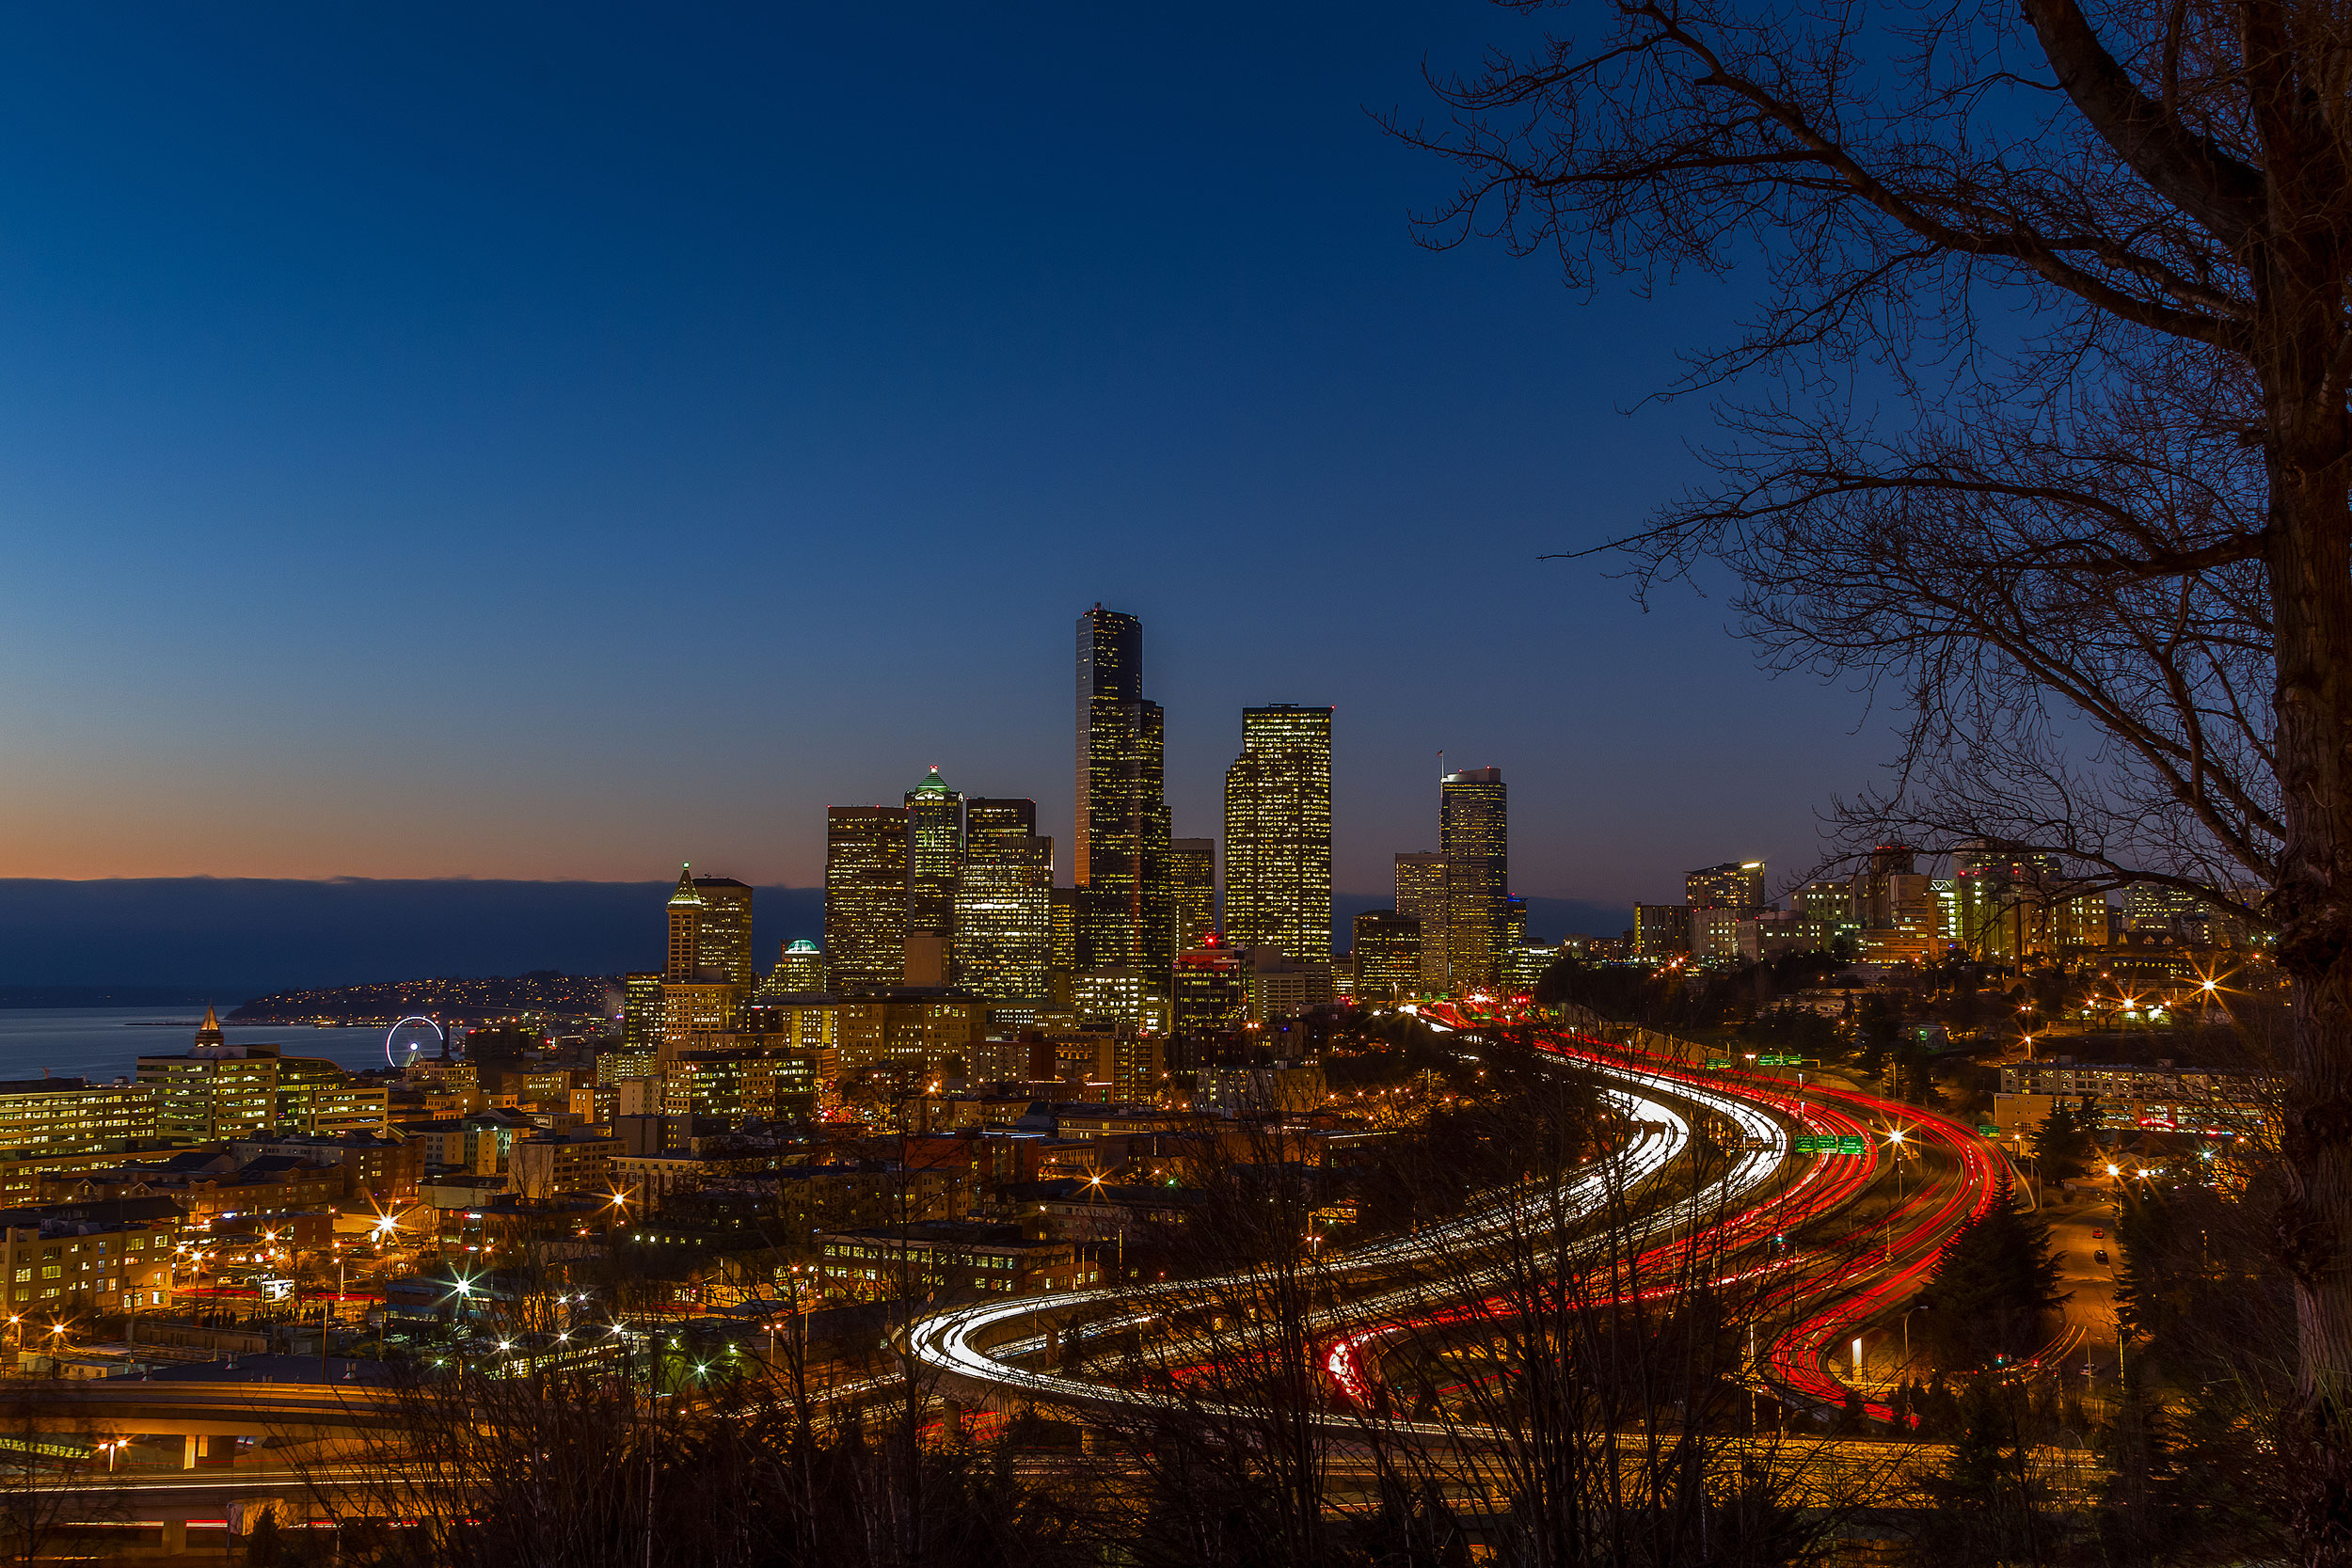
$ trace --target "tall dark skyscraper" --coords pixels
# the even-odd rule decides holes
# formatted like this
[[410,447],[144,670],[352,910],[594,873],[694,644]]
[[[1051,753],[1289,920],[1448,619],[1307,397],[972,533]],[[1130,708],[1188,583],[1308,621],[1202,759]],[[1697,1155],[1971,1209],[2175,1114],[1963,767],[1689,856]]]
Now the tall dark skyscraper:
[[908,887],[908,811],[904,806],[828,807],[828,850],[825,886],[824,953],[835,990],[847,992],[869,991],[903,985],[906,974]]
[[1507,942],[1507,794],[1499,768],[1486,768],[1447,773],[1441,781],[1441,852],[1446,863],[1449,987],[1457,991],[1493,986]]
[[1242,752],[1227,772],[1225,800],[1225,934],[1238,946],[1276,948],[1291,958],[1327,959],[1331,954],[1331,708],[1282,704],[1244,709]]
[[1165,995],[1173,958],[1174,921],[1168,870],[1171,827],[1164,795],[1164,724],[1161,707],[1143,698],[1142,630],[1136,618],[1096,605],[1077,624],[1077,724],[1073,882],[1083,895],[1079,901],[1079,968],[1136,968],[1154,994]]
[[947,786],[935,768],[904,799],[908,826],[907,930],[946,937],[951,934],[954,900],[965,849],[964,797]]

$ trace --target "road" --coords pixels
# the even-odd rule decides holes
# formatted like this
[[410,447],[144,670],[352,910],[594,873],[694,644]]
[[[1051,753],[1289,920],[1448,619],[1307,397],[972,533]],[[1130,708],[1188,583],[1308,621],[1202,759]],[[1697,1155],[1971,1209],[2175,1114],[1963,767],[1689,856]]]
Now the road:
[[[1708,1191],[1642,1212],[1638,1235],[1621,1238],[1651,1276],[1672,1277],[1677,1259],[1700,1247],[1748,1271],[1786,1275],[1785,1299],[1799,1306],[1759,1348],[1759,1372],[1790,1397],[1820,1405],[1843,1405],[1851,1384],[1833,1374],[1832,1357],[1856,1335],[1882,1328],[1917,1289],[1954,1231],[1995,1200],[2002,1170],[1997,1155],[1970,1129],[1934,1113],[1850,1089],[1807,1085],[1650,1054],[1590,1037],[1538,1029],[1537,1045],[1603,1078],[1628,1115],[1660,1131],[1631,1143],[1618,1164],[1580,1173],[1575,1181],[1626,1192],[1655,1177],[1689,1148],[1692,1113],[1718,1117],[1740,1133],[1741,1151]],[[1094,1415],[1128,1414],[1171,1402],[1165,1396],[1027,1365],[1055,1344],[1050,1324],[1111,1300],[1127,1306],[1097,1333],[1139,1326],[1159,1315],[1154,1301],[1247,1282],[1188,1281],[1144,1292],[1100,1291],[954,1307],[919,1321],[911,1331],[913,1353],[950,1397],[982,1404],[1027,1400]],[[1330,1337],[1325,1366],[1342,1393],[1360,1401],[1376,1376],[1378,1341],[1406,1324],[1461,1310],[1475,1298],[1476,1277],[1456,1272],[1450,1283],[1463,1293],[1454,1307],[1390,1291],[1318,1316],[1315,1327]],[[1914,1184],[1862,1226],[1814,1243],[1802,1255],[1774,1257],[1771,1249],[1801,1225],[1823,1223],[1885,1185],[1899,1152]],[[1417,1236],[1384,1241],[1350,1258],[1392,1265],[1474,1244],[1482,1218],[1477,1213]],[[1796,1132],[1862,1138],[1862,1154],[1793,1154]],[[1488,1019],[1443,1006],[1422,1013],[1434,1026],[1470,1036]],[[1384,1431],[1454,1443],[1467,1434],[1456,1424],[1384,1423]],[[1865,1401],[1880,1420],[1892,1412]]]

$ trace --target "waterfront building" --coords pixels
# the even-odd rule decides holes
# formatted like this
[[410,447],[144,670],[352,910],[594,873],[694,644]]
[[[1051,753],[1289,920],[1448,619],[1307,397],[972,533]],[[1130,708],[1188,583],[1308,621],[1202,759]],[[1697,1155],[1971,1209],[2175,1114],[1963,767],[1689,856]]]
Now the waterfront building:
[[1503,947],[1507,896],[1507,789],[1498,768],[1485,768],[1446,773],[1441,782],[1440,850],[1447,863],[1448,986],[1457,993],[1496,984]]
[[92,1084],[82,1078],[56,1077],[0,1083],[0,1148],[14,1158],[117,1151],[158,1136],[153,1086],[135,1083]]
[[1227,772],[1225,798],[1225,888],[1223,930],[1238,946],[1273,947],[1296,959],[1327,959],[1331,950],[1331,708],[1281,704],[1244,709],[1242,752]]
[[286,1057],[276,1044],[195,1046],[185,1054],[138,1057],[136,1082],[151,1092],[157,1136],[208,1142],[266,1131],[336,1132],[389,1126],[388,1089],[356,1081],[338,1064],[320,1058]]
[[1145,973],[1155,994],[1164,993],[1172,953],[1174,928],[1168,866],[1171,828],[1164,794],[1164,715],[1143,693],[1142,635],[1139,620],[1095,605],[1077,624],[1077,732],[1073,879],[1079,892],[1076,968],[1134,968]]
[[908,896],[908,810],[903,806],[828,807],[828,847],[825,888],[824,951],[834,988],[842,992],[872,991],[900,986],[905,977]]

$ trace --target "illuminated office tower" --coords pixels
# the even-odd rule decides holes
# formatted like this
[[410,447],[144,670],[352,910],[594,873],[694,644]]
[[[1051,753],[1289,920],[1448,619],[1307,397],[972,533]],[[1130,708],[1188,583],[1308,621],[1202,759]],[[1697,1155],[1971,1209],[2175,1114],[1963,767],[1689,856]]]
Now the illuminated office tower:
[[1359,1003],[1398,1000],[1415,995],[1421,990],[1422,935],[1420,922],[1390,911],[1368,911],[1354,916],[1352,955],[1356,971],[1356,998]]
[[1200,946],[1179,956],[1174,964],[1172,980],[1173,1038],[1167,1065],[1184,1072],[1214,1063],[1222,1052],[1242,1031],[1248,1017],[1248,966],[1245,956],[1214,932]]
[[1394,863],[1395,913],[1417,923],[1421,935],[1422,952],[1420,990],[1433,995],[1447,990],[1447,878],[1445,858],[1439,854],[1417,852],[1396,854]]
[[953,907],[952,976],[954,985],[995,1001],[1042,1001],[1048,997],[1054,947],[1052,838],[1037,836],[1035,804],[1030,800],[976,798],[965,802],[965,847]]
[[1760,861],[1724,863],[1693,871],[1686,875],[1686,901],[1690,908],[1737,911],[1742,917],[1751,917],[1764,908],[1765,862]]
[[1173,948],[1180,954],[1198,946],[1217,928],[1216,873],[1216,840],[1209,838],[1172,838],[1169,863],[1170,893],[1175,932]]
[[651,1053],[658,1049],[664,1026],[664,974],[642,972],[626,974],[624,983],[623,1045],[628,1050]]
[[667,904],[667,946],[664,977],[678,981],[692,981],[700,963],[699,935],[703,903],[688,866],[682,865],[679,880]]
[[1079,891],[1078,969],[1133,968],[1141,971],[1152,995],[1165,995],[1173,957],[1173,917],[1168,878],[1170,829],[1163,790],[1164,721],[1161,708],[1142,696],[1142,633],[1136,618],[1095,605],[1077,623],[1077,725],[1073,883]]
[[824,950],[835,990],[846,992],[871,991],[903,985],[906,969],[908,860],[908,812],[904,806],[828,807],[828,848],[825,887]]
[[1244,709],[1242,752],[1226,773],[1224,932],[1240,947],[1272,947],[1294,958],[1327,959],[1331,952],[1331,708],[1274,705]]
[[964,797],[946,786],[935,767],[904,799],[908,823],[907,930],[948,936],[952,930],[954,896],[964,852]]
[[803,938],[793,940],[782,945],[777,964],[771,972],[766,990],[781,994],[811,994],[826,991],[828,984],[827,970],[823,955],[815,942]]
[[1505,899],[1504,932],[1506,952],[1528,945],[1526,937],[1528,908],[1525,897],[1512,896]]
[[704,978],[722,978],[733,984],[749,985],[756,983],[752,952],[753,888],[730,878],[694,878],[691,886],[701,904],[695,934],[696,967]]
[[1448,987],[1457,992],[1496,984],[1505,942],[1507,888],[1507,793],[1499,768],[1486,768],[1446,773],[1441,782],[1441,850],[1446,862],[1448,919]]

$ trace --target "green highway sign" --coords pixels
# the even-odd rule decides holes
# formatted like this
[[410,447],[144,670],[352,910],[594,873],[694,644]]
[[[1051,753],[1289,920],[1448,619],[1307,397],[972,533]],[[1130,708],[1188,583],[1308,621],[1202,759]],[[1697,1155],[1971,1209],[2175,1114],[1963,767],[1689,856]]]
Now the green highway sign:
[[1731,1065],[1731,1057],[1708,1057],[1705,1064],[1708,1069],[1728,1069]]
[[1757,1058],[1758,1066],[1774,1067],[1788,1065],[1789,1058],[1780,1054],[1764,1054]]
[[1859,1136],[1846,1136],[1837,1140],[1838,1153],[1850,1155],[1861,1155],[1866,1153],[1867,1148],[1865,1139]]

